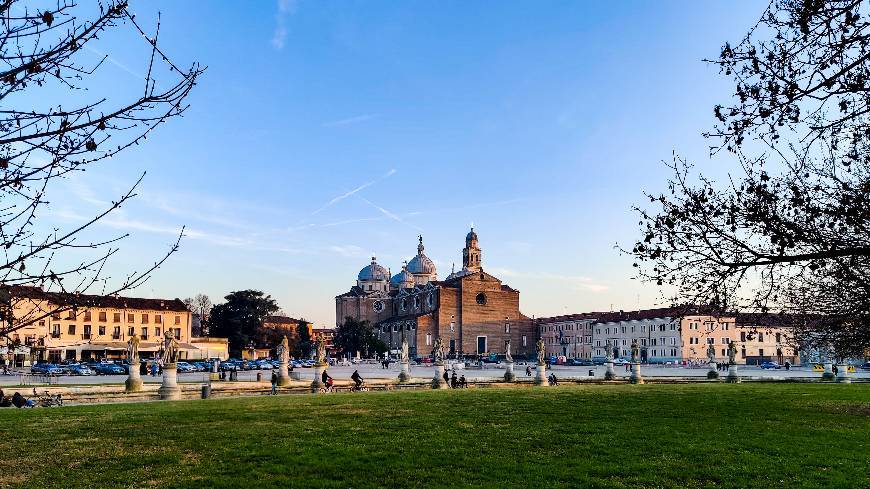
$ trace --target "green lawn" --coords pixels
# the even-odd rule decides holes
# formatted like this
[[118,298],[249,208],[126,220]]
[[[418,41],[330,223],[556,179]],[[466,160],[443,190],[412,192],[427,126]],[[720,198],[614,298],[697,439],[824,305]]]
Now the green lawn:
[[557,388],[527,388],[308,395],[17,410],[0,409],[0,487],[227,487],[237,489],[257,487],[341,488],[384,487],[550,487],[783,487],[870,487],[870,385],[742,384],[564,386]]

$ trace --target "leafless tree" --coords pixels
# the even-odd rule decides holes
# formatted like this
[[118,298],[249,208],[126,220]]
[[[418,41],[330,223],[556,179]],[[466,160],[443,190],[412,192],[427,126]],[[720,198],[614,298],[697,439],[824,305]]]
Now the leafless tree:
[[184,303],[190,311],[198,316],[199,324],[199,328],[197,331],[193,331],[194,336],[199,336],[208,332],[207,323],[210,312],[213,305],[208,296],[200,293],[191,298],[184,299]]
[[[144,270],[132,271],[123,277],[111,278],[103,271],[108,259],[118,251],[118,243],[125,235],[92,241],[84,232],[135,196],[141,178],[104,209],[83,222],[67,229],[55,228],[46,232],[36,225],[40,213],[49,202],[50,184],[143,142],[163,122],[182,115],[187,107],[186,98],[204,69],[195,63],[186,69],[176,65],[158,42],[160,16],[151,35],[123,1],[100,2],[88,10],[69,0],[61,0],[48,10],[35,10],[19,0],[0,0],[0,221],[0,236],[4,257],[0,262],[1,337],[60,311],[49,310],[17,318],[12,314],[16,287],[33,286],[57,292],[116,294],[141,285],[177,248],[184,230],[162,256]],[[90,83],[109,55],[95,62],[85,61],[100,52],[91,46],[103,34],[110,30],[126,32],[143,42],[151,54],[143,61],[144,79],[140,91],[123,101],[95,94]],[[88,306],[74,302],[63,307],[69,309]]]
[[743,40],[735,45],[725,44],[718,59],[712,60],[736,85],[731,102],[714,107],[715,126],[708,134],[715,159],[731,159],[739,170],[723,182],[707,178],[677,155],[669,165],[673,173],[667,193],[648,196],[650,207],[638,207],[643,237],[628,252],[634,255],[641,277],[676,291],[670,299],[680,302],[708,303],[725,309],[741,308],[759,313],[774,312],[793,319],[803,341],[833,346],[841,355],[857,354],[870,345],[870,118],[870,3],[858,0],[773,0]]

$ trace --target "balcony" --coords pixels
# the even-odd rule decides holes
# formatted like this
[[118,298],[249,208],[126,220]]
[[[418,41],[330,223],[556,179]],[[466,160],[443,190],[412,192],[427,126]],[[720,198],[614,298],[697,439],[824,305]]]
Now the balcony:
[[112,336],[112,340],[120,340],[120,334],[113,334]]
[[85,340],[90,340],[92,337],[93,336],[89,333],[86,333],[82,334],[82,339]]
[[52,337],[50,338],[57,339],[61,337],[61,336],[60,332],[52,332],[50,336]]

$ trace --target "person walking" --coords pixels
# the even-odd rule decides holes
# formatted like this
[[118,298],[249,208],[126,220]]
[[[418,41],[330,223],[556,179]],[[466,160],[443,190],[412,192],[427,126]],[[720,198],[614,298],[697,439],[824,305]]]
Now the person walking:
[[448,387],[450,382],[449,376],[446,370],[443,375],[443,378],[445,382],[446,383],[448,384]]
[[278,376],[277,373],[273,369],[271,377],[271,395],[277,395]]

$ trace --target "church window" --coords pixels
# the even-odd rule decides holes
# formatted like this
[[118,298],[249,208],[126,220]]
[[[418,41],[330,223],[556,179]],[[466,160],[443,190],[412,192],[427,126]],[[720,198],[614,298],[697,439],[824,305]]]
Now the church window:
[[373,310],[378,313],[382,312],[384,309],[384,303],[381,301],[375,301],[373,304]]
[[487,303],[487,299],[485,294],[484,293],[481,293],[477,294],[476,299],[477,304],[481,305],[485,305]]
[[420,300],[419,296],[415,296],[414,299],[414,308],[417,309],[420,307]]
[[431,334],[427,333],[426,338],[426,344],[427,346],[431,346],[432,342],[432,339]]
[[427,297],[427,303],[430,308],[433,307],[434,307],[434,295],[430,293]]
[[522,338],[522,346],[525,347],[527,346],[527,336],[523,335]]
[[402,299],[400,309],[402,310],[400,311],[405,311],[407,307],[407,299]]
[[505,333],[510,333],[510,323],[505,323]]

